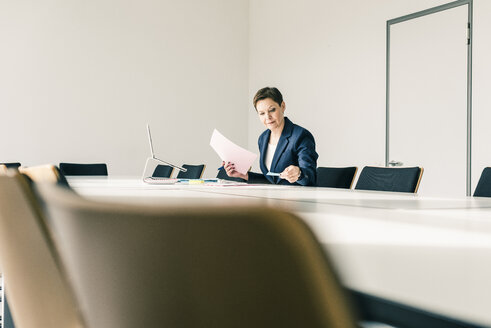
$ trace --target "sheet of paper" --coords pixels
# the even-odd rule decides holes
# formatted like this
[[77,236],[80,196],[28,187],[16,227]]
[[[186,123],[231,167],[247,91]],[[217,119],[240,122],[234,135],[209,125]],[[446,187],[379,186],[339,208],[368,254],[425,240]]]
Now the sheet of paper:
[[180,180],[173,178],[168,178],[150,177],[146,177],[142,180],[146,183],[151,184],[175,184]]
[[222,135],[218,130],[214,129],[210,142],[210,146],[214,149],[222,161],[234,163],[237,171],[243,174],[246,174],[252,165],[257,156],[256,154],[249,151],[235,144]]

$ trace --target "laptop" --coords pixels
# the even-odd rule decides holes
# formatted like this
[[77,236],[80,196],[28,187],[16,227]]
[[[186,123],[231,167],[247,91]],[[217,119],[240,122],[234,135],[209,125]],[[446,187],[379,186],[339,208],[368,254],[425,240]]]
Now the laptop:
[[186,173],[187,169],[177,166],[162,160],[156,157],[155,154],[153,144],[150,127],[148,123],[147,122],[146,128],[147,126],[147,132],[150,149],[151,155],[151,157],[147,159],[144,170],[144,174],[143,181],[149,183],[174,183],[178,181],[178,179],[165,178],[159,177],[145,176],[146,171],[149,160],[152,159],[156,161],[160,162],[164,164],[180,170]]
[[155,155],[154,152],[152,139],[151,134],[150,127],[148,123],[147,122],[146,128],[147,126],[147,132],[149,143],[151,153],[151,157],[154,159],[155,159]]

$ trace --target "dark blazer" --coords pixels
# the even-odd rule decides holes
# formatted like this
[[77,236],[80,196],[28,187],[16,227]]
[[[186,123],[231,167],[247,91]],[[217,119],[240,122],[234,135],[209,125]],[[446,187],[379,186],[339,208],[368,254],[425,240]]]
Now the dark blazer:
[[[307,130],[293,123],[285,116],[285,124],[276,149],[274,155],[271,165],[271,172],[281,173],[287,167],[291,165],[298,166],[301,170],[301,175],[295,184],[315,186],[317,161],[318,155],[315,150],[315,140],[311,133]],[[263,174],[249,172],[249,183],[265,182],[269,181],[269,183],[291,185],[287,180],[265,175],[268,171],[264,163],[271,131],[268,129],[260,135],[258,142],[260,153],[260,167]]]

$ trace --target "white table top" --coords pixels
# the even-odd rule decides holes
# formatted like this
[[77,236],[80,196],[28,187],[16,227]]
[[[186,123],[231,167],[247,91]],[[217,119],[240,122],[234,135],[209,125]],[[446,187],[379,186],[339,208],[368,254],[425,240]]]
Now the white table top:
[[309,225],[332,258],[345,285],[352,289],[468,322],[491,326],[491,240],[491,199],[470,197],[453,199],[443,198],[425,198],[409,194],[345,190],[325,188],[263,185],[227,186],[192,185],[148,185],[136,178],[70,178],[69,183],[80,195],[99,200],[153,204],[181,204],[188,206],[199,206],[203,204],[222,204],[225,197],[228,204],[258,203],[286,209],[295,212]]

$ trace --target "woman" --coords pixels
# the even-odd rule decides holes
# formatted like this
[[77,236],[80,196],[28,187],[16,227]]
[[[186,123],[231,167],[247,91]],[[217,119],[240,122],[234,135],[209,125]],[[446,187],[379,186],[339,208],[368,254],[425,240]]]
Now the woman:
[[[282,95],[277,88],[266,87],[258,91],[253,99],[253,103],[260,120],[268,128],[260,136],[258,142],[260,154],[260,166],[262,174],[250,172],[243,174],[236,171],[234,163],[222,163],[228,176],[241,178],[251,183],[295,184],[307,186],[315,185],[316,177],[316,163],[318,156],[315,150],[315,142],[311,132],[291,122],[288,118],[284,117],[285,105]],[[267,175],[268,172],[281,174],[279,176]]]

